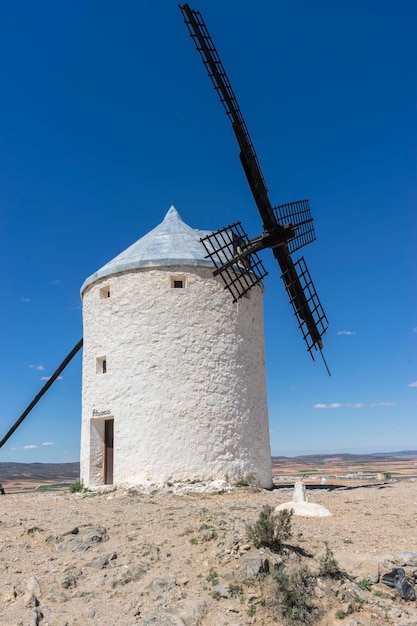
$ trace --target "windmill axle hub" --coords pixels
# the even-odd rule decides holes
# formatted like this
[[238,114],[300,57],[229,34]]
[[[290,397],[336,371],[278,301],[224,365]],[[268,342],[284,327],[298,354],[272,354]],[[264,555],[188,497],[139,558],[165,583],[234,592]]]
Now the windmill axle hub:
[[250,240],[247,245],[243,248],[242,253],[246,256],[254,252],[268,248],[276,248],[285,244],[289,240],[295,236],[295,231],[291,224],[286,224],[285,226],[281,226],[265,231],[261,235]]

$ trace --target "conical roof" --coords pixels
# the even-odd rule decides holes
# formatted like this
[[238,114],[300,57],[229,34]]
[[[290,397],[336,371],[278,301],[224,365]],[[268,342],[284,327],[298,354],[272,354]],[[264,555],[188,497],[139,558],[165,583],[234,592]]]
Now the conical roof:
[[196,266],[213,267],[211,260],[206,258],[206,252],[200,239],[212,232],[192,228],[183,222],[175,207],[171,206],[162,223],[118,255],[89,277],[81,287],[81,294],[90,285],[99,279],[106,277],[128,270],[146,267],[174,266],[178,265],[187,266]]

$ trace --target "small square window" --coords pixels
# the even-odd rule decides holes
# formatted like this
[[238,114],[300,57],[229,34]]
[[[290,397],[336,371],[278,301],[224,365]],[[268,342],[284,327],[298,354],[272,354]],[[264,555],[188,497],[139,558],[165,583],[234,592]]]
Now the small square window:
[[100,289],[100,297],[101,299],[105,299],[110,297],[110,288],[111,287],[107,286]]
[[186,287],[186,283],[185,276],[175,276],[171,277],[171,288],[178,289],[182,289]]
[[107,361],[106,357],[98,357],[96,361],[96,373],[99,374],[106,374],[107,372]]

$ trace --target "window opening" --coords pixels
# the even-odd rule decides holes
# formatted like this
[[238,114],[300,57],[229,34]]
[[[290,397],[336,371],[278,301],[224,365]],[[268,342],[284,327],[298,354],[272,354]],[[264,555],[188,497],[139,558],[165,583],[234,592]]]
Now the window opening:
[[110,288],[111,287],[107,286],[100,289],[100,297],[101,299],[105,299],[110,297]]
[[106,357],[98,357],[96,363],[96,373],[99,374],[103,374],[107,373],[107,361]]
[[186,287],[186,280],[185,276],[172,276],[171,279],[171,288],[180,289],[182,289]]

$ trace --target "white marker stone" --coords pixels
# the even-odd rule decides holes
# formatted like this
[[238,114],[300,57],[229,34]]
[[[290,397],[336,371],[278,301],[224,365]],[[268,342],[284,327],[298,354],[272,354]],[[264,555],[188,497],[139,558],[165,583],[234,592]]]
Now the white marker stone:
[[305,484],[300,481],[297,481],[294,486],[293,499],[292,501],[283,503],[277,506],[275,510],[278,511],[285,509],[292,509],[295,515],[300,516],[313,517],[318,516],[316,517],[330,516],[332,515],[328,509],[323,506],[316,503],[307,502],[307,497]]

